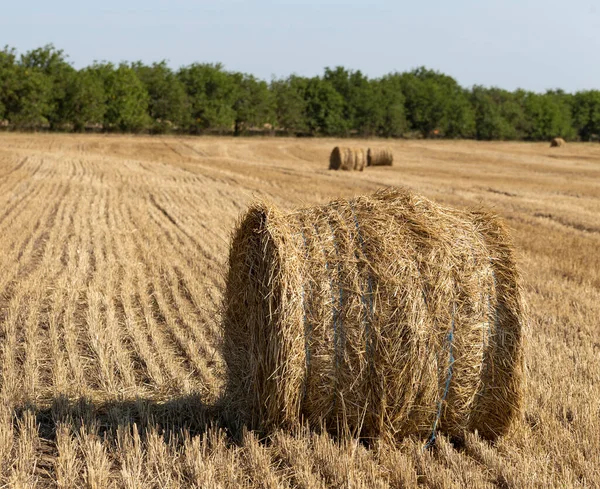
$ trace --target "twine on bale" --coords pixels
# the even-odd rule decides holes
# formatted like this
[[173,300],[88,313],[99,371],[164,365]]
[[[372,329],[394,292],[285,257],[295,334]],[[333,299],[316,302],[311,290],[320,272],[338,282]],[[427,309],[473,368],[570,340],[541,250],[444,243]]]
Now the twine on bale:
[[315,429],[322,427],[335,434],[354,433],[365,438],[384,437],[394,439],[413,434],[434,440],[437,432],[461,437],[465,430],[476,430],[487,439],[502,435],[519,412],[522,400],[522,331],[524,316],[512,247],[507,231],[497,216],[481,211],[463,211],[445,207],[404,190],[389,190],[285,214],[265,202],[253,205],[239,223],[232,241],[223,312],[224,354],[228,372],[227,398],[242,420],[250,426],[266,432],[279,428],[290,428],[305,423]]
[[[306,371],[305,376],[310,375],[310,354],[311,354],[309,346],[310,338],[310,325],[307,319],[306,296],[306,291],[303,283],[302,293],[303,313],[303,322],[305,334],[305,344],[306,366]],[[306,245],[306,238],[302,230],[302,236],[304,244],[306,249],[307,254],[308,252]],[[304,389],[303,398],[305,397],[306,391],[306,381],[304,384]],[[306,257],[308,260],[308,253]]]
[[[364,292],[362,295],[362,300],[365,307],[365,315],[364,319],[365,331],[365,336],[367,340],[365,343],[366,352],[369,357],[370,351],[369,344],[370,340],[369,331],[369,322],[373,315],[373,288],[371,275],[369,273],[368,280],[368,295],[369,299],[368,304]],[[350,206],[355,224],[362,254],[364,255],[364,241],[361,235],[360,230],[359,221],[353,206],[353,201],[350,201]],[[358,249],[357,252],[356,250],[358,260]]]
[[448,358],[449,356],[448,364],[446,381],[443,395],[442,396],[438,403],[438,408],[436,417],[432,429],[431,435],[424,447],[426,449],[430,448],[435,442],[437,434],[437,427],[441,417],[443,404],[445,401],[449,391],[450,383],[452,379],[454,359],[453,351],[454,329],[454,314],[455,310],[453,309],[452,323],[450,331],[448,334]]

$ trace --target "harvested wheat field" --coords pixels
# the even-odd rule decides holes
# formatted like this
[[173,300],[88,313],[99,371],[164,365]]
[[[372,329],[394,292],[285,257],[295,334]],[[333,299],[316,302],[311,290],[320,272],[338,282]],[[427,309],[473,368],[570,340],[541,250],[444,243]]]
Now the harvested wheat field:
[[[400,163],[392,167],[374,167],[364,172],[328,172],[329,152],[340,140],[254,139],[1,134],[0,139],[0,487],[232,487],[366,487],[598,487],[600,481],[600,145],[572,143],[558,154],[546,144],[412,141],[385,142]],[[469,432],[462,440],[439,435],[433,447],[425,450],[423,437],[365,444],[348,439],[340,441],[314,431],[276,431],[266,440],[241,427],[218,401],[226,385],[221,325],[228,253],[235,223],[255,198],[268,200],[284,211],[372,193],[389,185],[404,186],[441,204],[459,208],[483,206],[504,217],[514,238],[529,320],[524,347],[527,380],[522,418],[494,443]]]

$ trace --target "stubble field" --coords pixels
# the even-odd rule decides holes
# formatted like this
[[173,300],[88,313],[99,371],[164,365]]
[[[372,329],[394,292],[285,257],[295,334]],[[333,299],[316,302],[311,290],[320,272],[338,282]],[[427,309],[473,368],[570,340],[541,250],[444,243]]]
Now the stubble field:
[[[396,162],[392,168],[370,168],[364,172],[328,172],[328,155],[336,140],[202,138],[1,134],[0,139],[0,487],[268,487],[366,487],[600,487],[600,145],[572,144],[553,150],[547,144],[422,141],[352,142],[356,145],[392,146]],[[224,385],[219,319],[230,236],[238,216],[255,197],[266,198],[285,209],[373,191],[389,185],[405,186],[445,204],[491,208],[506,218],[513,232],[531,319],[527,333],[526,358],[528,375],[524,416],[505,437],[490,445],[473,434],[457,445],[440,436],[433,450],[423,450],[423,440],[408,439],[396,447],[380,444],[367,448],[357,442],[337,443],[325,434],[281,432],[265,441],[248,432],[232,433],[216,404]]]

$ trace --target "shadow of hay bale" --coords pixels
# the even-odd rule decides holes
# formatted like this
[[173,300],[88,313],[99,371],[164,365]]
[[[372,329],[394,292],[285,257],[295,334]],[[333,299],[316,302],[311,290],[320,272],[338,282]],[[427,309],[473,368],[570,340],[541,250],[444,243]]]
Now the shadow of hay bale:
[[119,427],[131,427],[135,425],[143,438],[146,431],[150,429],[165,432],[179,433],[185,430],[192,436],[202,434],[211,429],[221,429],[234,438],[241,433],[241,426],[233,431],[228,424],[231,419],[222,405],[206,405],[198,395],[176,397],[162,400],[143,398],[124,400],[98,400],[85,397],[70,398],[62,395],[54,398],[49,406],[41,407],[31,404],[16,407],[13,411],[15,422],[27,411],[35,415],[40,437],[51,442],[55,439],[57,425],[66,423],[77,429],[91,426],[100,437],[114,435]]

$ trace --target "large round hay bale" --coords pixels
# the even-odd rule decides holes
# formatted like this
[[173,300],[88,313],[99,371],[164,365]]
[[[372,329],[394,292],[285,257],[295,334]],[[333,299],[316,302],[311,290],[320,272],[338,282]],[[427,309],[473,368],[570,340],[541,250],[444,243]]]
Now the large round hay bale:
[[558,138],[553,138],[551,141],[551,147],[560,147],[566,144],[565,140],[563,138],[557,137]]
[[240,221],[231,244],[224,305],[224,352],[228,373],[228,398],[250,426],[268,431],[307,423],[314,428],[324,427],[335,434],[349,431],[364,437],[388,436],[397,438],[410,434],[428,436],[438,430],[458,437],[466,430],[476,430],[488,439],[503,434],[520,409],[522,394],[522,337],[523,313],[513,251],[506,229],[498,217],[482,211],[464,211],[448,208],[403,190],[390,190],[285,214],[269,204],[255,203]]
[[354,170],[363,171],[366,164],[366,155],[363,149],[348,147],[335,147],[330,156],[330,164],[329,169],[338,170],[347,170],[349,171]]
[[393,162],[393,151],[389,148],[369,148],[367,158],[367,166],[392,166]]

